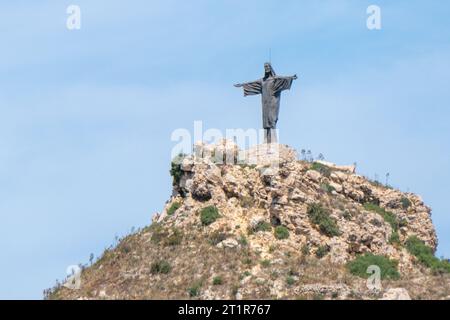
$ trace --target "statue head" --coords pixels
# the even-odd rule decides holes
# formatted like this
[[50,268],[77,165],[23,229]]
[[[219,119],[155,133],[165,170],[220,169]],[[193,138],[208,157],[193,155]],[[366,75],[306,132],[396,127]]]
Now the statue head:
[[265,73],[265,78],[272,76],[272,77],[276,76],[276,74],[270,63],[266,62],[264,65]]

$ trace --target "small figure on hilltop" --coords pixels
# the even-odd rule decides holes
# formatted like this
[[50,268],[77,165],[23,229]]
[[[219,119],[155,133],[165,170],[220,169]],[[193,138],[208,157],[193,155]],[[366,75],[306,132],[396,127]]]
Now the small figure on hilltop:
[[287,77],[277,76],[270,63],[265,63],[264,67],[265,71],[265,74],[263,78],[255,81],[241,84],[236,84],[235,87],[244,87],[244,96],[255,95],[262,94],[262,99],[263,127],[265,130],[265,142],[268,143],[276,142],[277,138],[275,132],[276,126],[278,119],[280,103],[281,92],[290,89],[293,81],[297,79],[297,75]]

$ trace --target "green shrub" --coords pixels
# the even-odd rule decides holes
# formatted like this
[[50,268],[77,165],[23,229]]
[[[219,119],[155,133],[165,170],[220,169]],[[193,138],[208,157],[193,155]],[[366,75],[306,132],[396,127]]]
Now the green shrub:
[[169,208],[167,211],[168,216],[169,215],[173,215],[176,211],[177,210],[181,207],[181,203],[177,202],[174,202]]
[[317,171],[323,175],[323,176],[330,177],[332,171],[330,167],[327,166],[317,162],[314,162],[311,166],[311,168],[309,169]]
[[202,285],[202,282],[200,281],[196,281],[192,286],[188,288],[188,292],[190,297],[196,297],[200,294],[200,290]]
[[207,226],[215,222],[220,216],[218,209],[214,206],[209,206],[204,208],[203,208],[200,213],[200,215],[201,223],[205,226]]
[[217,276],[213,278],[213,285],[222,285],[223,283],[223,281],[222,277],[218,276]]
[[339,236],[341,233],[335,220],[335,219],[331,218],[328,211],[319,204],[317,203],[309,206],[307,212],[311,222],[318,226],[320,231],[324,234],[330,237]]
[[272,227],[272,225],[270,223],[262,221],[259,221],[252,229],[251,231],[254,232],[266,232],[271,231]]
[[301,251],[302,255],[306,256],[310,254],[310,249],[308,245],[306,244],[304,244],[301,249]]
[[346,210],[342,213],[342,217],[346,220],[348,220],[348,221],[352,219],[352,214],[347,210]]
[[173,177],[173,185],[175,185],[179,184],[181,178],[183,173],[181,169],[181,164],[186,155],[181,153],[173,159],[171,163],[170,175]]
[[274,234],[276,239],[280,240],[289,238],[289,233],[288,229],[284,226],[277,226],[275,229]]
[[412,204],[410,200],[406,197],[402,197],[400,201],[403,209],[405,210],[409,208]]
[[400,244],[400,240],[398,232],[393,232],[390,237],[389,242],[390,244],[395,245],[395,244],[398,245]]
[[271,263],[271,261],[267,259],[261,261],[261,266],[265,268],[269,267]]
[[295,279],[294,277],[289,275],[290,276],[287,276],[286,280],[286,284],[289,286],[291,286],[295,284]]
[[381,279],[391,279],[395,280],[400,278],[400,275],[397,269],[398,262],[390,259],[384,256],[374,255],[370,253],[366,253],[365,255],[359,256],[352,261],[348,262],[346,266],[350,273],[363,278],[368,278],[371,274],[367,273],[368,266],[374,265],[378,266],[381,271]]
[[316,257],[320,259],[326,256],[329,252],[330,251],[330,247],[326,245],[322,245],[324,246],[319,246],[315,254],[316,254]]
[[168,274],[171,270],[172,269],[170,265],[167,261],[163,260],[161,260],[159,261],[153,262],[151,265],[151,273],[154,274],[160,273],[161,274]]
[[179,245],[181,242],[183,237],[183,233],[179,229],[175,228],[172,229],[172,233],[171,234],[159,224],[155,224],[151,226],[150,230],[152,231],[151,240],[153,242],[157,244],[161,244],[168,246],[172,246]]
[[432,248],[428,247],[425,243],[416,236],[412,236],[407,239],[406,243],[406,247],[409,252],[417,257],[421,257],[434,256]]
[[421,240],[415,236],[410,236],[407,240],[405,244],[407,249],[409,253],[417,257],[418,261],[427,267],[432,269],[432,271],[440,273],[450,273],[450,264],[448,260],[442,260],[434,256],[433,250],[429,247]]
[[379,214],[383,217],[386,222],[390,224],[393,230],[393,231],[397,231],[399,227],[399,223],[395,214],[389,211],[387,211],[379,206],[375,204],[371,203],[365,203],[364,206],[365,209]]
[[333,193],[331,192],[335,191],[335,188],[330,185],[331,184],[326,183],[322,183],[320,186],[320,188],[324,191],[328,193]]
[[239,239],[238,240],[239,244],[242,246],[246,246],[248,245],[248,241],[246,237],[242,234],[241,234]]

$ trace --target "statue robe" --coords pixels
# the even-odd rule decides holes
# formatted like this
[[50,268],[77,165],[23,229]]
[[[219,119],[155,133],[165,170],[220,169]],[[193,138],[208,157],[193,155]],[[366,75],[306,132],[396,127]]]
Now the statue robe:
[[244,92],[244,96],[255,95],[262,94],[262,107],[263,129],[275,129],[278,119],[279,113],[281,92],[290,89],[294,77],[288,77],[270,76],[270,77],[261,79],[256,81],[243,84]]

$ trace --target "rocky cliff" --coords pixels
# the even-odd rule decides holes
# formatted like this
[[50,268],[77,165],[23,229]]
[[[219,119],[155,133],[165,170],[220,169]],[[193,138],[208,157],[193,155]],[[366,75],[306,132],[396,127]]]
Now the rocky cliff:
[[[417,195],[396,190],[358,175],[353,166],[340,166],[323,161],[311,162],[299,160],[295,150],[283,145],[261,145],[242,151],[233,143],[225,141],[216,145],[197,144],[193,155],[180,155],[172,165],[173,193],[162,212],[154,217],[151,225],[121,240],[117,247],[107,250],[95,264],[84,269],[81,276],[81,288],[74,290],[59,286],[48,292],[48,298],[63,299],[83,298],[126,299],[186,298],[215,299],[309,298],[316,299],[369,299],[390,298],[397,291],[401,297],[424,298],[449,298],[450,292],[449,263],[433,256],[438,242],[431,218],[431,211]],[[367,269],[374,265],[380,269],[381,285],[367,286]]]

